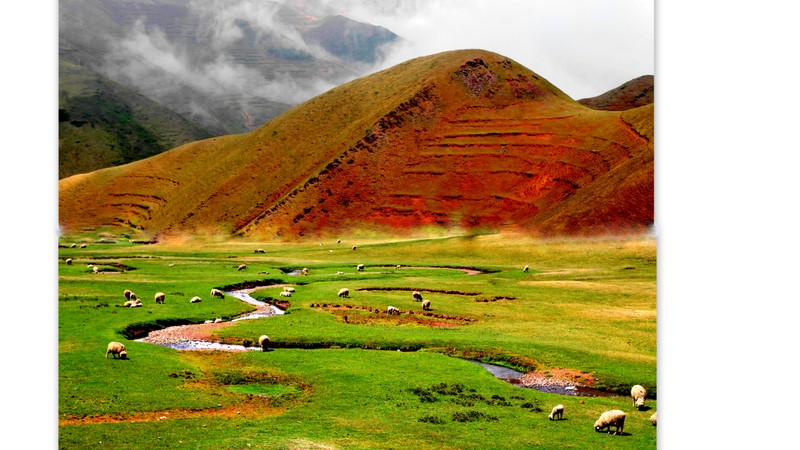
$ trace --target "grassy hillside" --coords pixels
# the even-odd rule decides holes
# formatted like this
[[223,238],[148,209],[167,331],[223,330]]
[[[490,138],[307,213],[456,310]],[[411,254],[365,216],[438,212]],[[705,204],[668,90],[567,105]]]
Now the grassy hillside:
[[[389,239],[304,241],[292,244],[190,237],[180,243],[137,245],[124,242],[99,244],[87,239],[88,248],[68,248],[77,241],[61,239],[59,253],[59,397],[59,448],[85,448],[100,443],[115,448],[446,448],[656,448],[656,431],[647,418],[657,410],[655,241],[650,238],[537,240],[517,235],[485,235],[416,240]],[[272,352],[180,351],[130,339],[129,330],[202,322],[219,316],[225,322],[205,326],[206,339],[240,344],[267,333],[276,347]],[[633,410],[629,397],[581,397],[544,393],[503,382],[463,357],[509,366],[550,379],[581,382],[626,393],[633,384],[643,384],[650,394],[644,411]],[[253,308],[232,297],[209,299],[210,288],[259,281],[263,284],[290,284],[297,289],[284,316],[234,322],[230,319]],[[592,425],[602,411],[621,408],[627,415],[623,437],[595,432]],[[432,304],[432,313],[471,321],[427,317],[410,293],[419,288]],[[126,344],[128,360],[104,359],[109,340]],[[122,308],[124,289],[132,290],[144,301],[141,308]],[[546,414],[556,403],[565,405],[564,421],[549,421]],[[394,304],[403,312],[398,316],[369,312],[361,307],[383,309]],[[267,287],[253,292],[254,297],[275,298],[282,287]],[[440,266],[481,268],[487,273],[472,275]],[[307,276],[289,275],[292,268],[310,268]],[[155,304],[153,293],[166,292],[165,304]],[[350,299],[336,297],[341,287],[350,288]],[[101,273],[93,274],[86,264],[97,265]],[[191,304],[188,300],[198,294],[203,302]]]
[[[563,226],[573,220],[581,232],[622,231],[645,228],[652,220],[652,142],[632,129],[619,112],[596,111],[580,105],[541,77],[503,56],[480,50],[463,50],[422,57],[337,87],[287,112],[251,133],[191,143],[144,161],[60,182],[60,222],[66,231],[119,225],[139,230],[150,236],[180,231],[233,233],[251,236],[293,238],[298,236],[370,229],[399,230],[430,226],[444,228],[500,228],[520,225],[530,232],[551,233],[576,230]],[[608,206],[609,213],[587,217],[588,212],[567,208],[551,213],[552,222],[537,219],[587,188],[604,194],[604,201],[593,206],[601,208],[625,199],[627,211]],[[640,195],[629,199],[620,180],[630,178]],[[652,124],[652,112],[637,117]]]

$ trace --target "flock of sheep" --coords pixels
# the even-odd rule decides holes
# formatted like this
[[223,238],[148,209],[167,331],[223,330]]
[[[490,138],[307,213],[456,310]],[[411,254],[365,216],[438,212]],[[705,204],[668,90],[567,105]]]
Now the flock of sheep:
[[[622,410],[615,409],[603,412],[595,422],[594,427],[597,432],[605,431],[612,433],[611,427],[615,428],[613,433],[617,435],[623,434],[624,426],[626,415]],[[646,391],[644,387],[640,385],[634,385],[631,390],[631,397],[633,402],[633,406],[639,411],[643,408],[646,395]],[[547,416],[551,421],[563,419],[564,405],[560,404],[552,408],[551,413]],[[650,416],[650,420],[653,426],[657,426],[656,412]]]
[[[597,432],[606,431],[615,434],[623,434],[626,415],[624,411],[617,409],[603,412],[595,422],[594,427]],[[634,385],[631,390],[631,395],[633,407],[640,411],[644,406],[646,391],[642,385]],[[110,342],[107,347],[106,360],[111,353],[112,358],[127,359],[126,347],[121,343],[117,342]],[[142,303],[132,291],[126,289],[123,294],[126,300],[123,306],[132,308],[141,307]],[[559,404],[553,407],[548,417],[552,421],[562,419],[564,414],[564,404]],[[412,295],[413,301],[420,302],[423,310],[430,310],[431,306],[430,300],[424,299],[419,291],[413,291]],[[262,351],[269,351],[270,339],[267,335],[261,335],[258,340],[258,344]],[[279,295],[283,297],[290,297],[295,292],[295,288],[285,285]],[[210,291],[210,298],[224,298],[224,292],[215,288]],[[165,295],[162,291],[154,295],[155,303],[162,305],[165,301]],[[348,288],[341,288],[338,293],[339,298],[350,298],[350,292]],[[400,310],[390,304],[387,308],[387,313],[391,315],[400,315]],[[653,426],[658,425],[655,411],[649,418]],[[214,320],[208,320],[204,323],[222,323],[221,317]],[[357,264],[356,269],[359,273],[365,269],[364,264]],[[190,304],[202,301],[198,295],[191,299]],[[309,275],[309,268],[304,268],[299,272],[303,275]],[[241,264],[236,271],[242,271],[247,269],[246,264]],[[265,253],[263,249],[256,249],[253,253]],[[73,261],[69,257],[65,262],[70,266]],[[523,270],[526,274],[529,270],[529,266],[525,265]],[[98,271],[97,266],[91,266],[94,272]],[[80,247],[85,249],[85,244]],[[336,274],[342,275],[343,271]],[[357,250],[354,245],[353,250]]]

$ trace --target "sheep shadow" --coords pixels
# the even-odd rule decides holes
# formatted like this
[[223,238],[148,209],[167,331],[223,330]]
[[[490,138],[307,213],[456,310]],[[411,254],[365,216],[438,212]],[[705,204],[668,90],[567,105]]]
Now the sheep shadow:
[[646,406],[646,405],[638,409],[638,411],[642,412],[646,411],[650,411],[652,408],[650,406]]

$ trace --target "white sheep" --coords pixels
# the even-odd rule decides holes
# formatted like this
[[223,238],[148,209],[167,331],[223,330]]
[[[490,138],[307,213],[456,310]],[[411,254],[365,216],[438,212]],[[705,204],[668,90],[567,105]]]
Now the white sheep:
[[131,306],[130,304],[130,308],[135,308],[142,307],[143,305],[141,301],[142,300],[135,300]]
[[412,294],[412,298],[416,301],[423,301],[423,298],[420,292],[418,291],[414,291]]
[[358,264],[357,267],[357,271],[363,271],[364,269],[364,264]]
[[396,269],[399,269],[397,270],[401,269],[401,265],[396,265]]
[[126,347],[121,343],[112,341],[108,345],[106,355],[107,360],[109,353],[112,354],[112,358],[116,356],[124,360],[127,356]]
[[161,292],[159,292],[155,294],[154,297],[156,303],[163,304],[165,301],[165,293]]
[[258,253],[262,254],[266,252],[264,250],[259,248],[259,249],[254,250],[254,253]]
[[528,272],[529,270],[529,266],[527,265],[525,265],[523,269],[523,272]]
[[397,314],[398,316],[400,313],[399,309],[391,305],[387,307],[387,313],[391,315]]
[[287,291],[283,291],[278,294],[282,297],[291,297],[292,295],[292,293]]
[[633,406],[640,410],[644,407],[645,398],[646,394],[646,391],[644,387],[640,385],[634,385],[631,390],[631,394]]
[[559,404],[554,407],[553,408],[549,416],[547,417],[552,421],[558,419],[558,420],[562,419],[564,410],[564,408],[563,404]]
[[650,420],[653,426],[656,426],[657,424],[657,416],[656,418],[657,413],[654,412],[650,417]]
[[131,292],[128,296],[128,299],[132,301],[137,301],[138,299],[136,295],[136,294]]
[[620,410],[610,410],[601,414],[599,418],[594,425],[596,431],[599,432],[605,429],[610,434],[612,425],[616,429],[614,434],[622,434],[623,432],[625,417],[625,413]]
[[214,323],[221,323],[224,321],[220,318],[216,318],[213,322]]
[[301,272],[301,274],[305,276],[308,275],[309,275],[309,269],[307,268],[303,268]]
[[284,286],[283,289],[283,291],[294,293],[296,291],[294,287],[286,286]]
[[352,249],[354,251],[358,248],[355,246],[353,246]]
[[126,300],[130,300],[130,297],[132,293],[133,292],[127,289],[123,292],[123,294],[126,299]]
[[208,320],[204,321],[204,324],[210,324],[214,323],[214,320]]
[[73,261],[73,259],[71,258],[67,258],[65,261],[66,265],[72,265]]
[[198,296],[194,296],[191,300],[190,298],[190,303],[194,303],[201,302],[201,298]]
[[175,263],[172,263],[167,266],[169,267],[174,267],[175,265]]
[[87,248],[87,244],[83,243],[85,244],[81,244],[80,247],[81,249],[86,248]]
[[74,243],[70,245],[70,248],[74,248],[78,245],[75,243]]
[[122,305],[127,308],[128,308],[135,304],[137,302],[133,300],[128,300]]
[[337,275],[344,275],[344,272],[340,271],[339,272],[338,270]]
[[98,272],[99,274],[99,267],[95,265],[93,265],[92,268],[93,273],[97,274]]
[[222,298],[224,298],[224,292],[218,289],[214,288],[210,290],[210,297],[213,298],[217,297]]
[[338,292],[338,296],[342,298],[349,298],[349,289],[347,288],[343,288]]
[[247,268],[246,264],[242,264],[238,266],[237,271],[242,271],[246,269]]
[[427,299],[422,302],[422,309],[425,310],[430,310],[430,306],[431,306],[430,300],[427,300]]
[[258,340],[259,346],[261,347],[262,351],[267,351],[269,347],[270,342],[271,342],[270,338],[266,335],[261,335]]

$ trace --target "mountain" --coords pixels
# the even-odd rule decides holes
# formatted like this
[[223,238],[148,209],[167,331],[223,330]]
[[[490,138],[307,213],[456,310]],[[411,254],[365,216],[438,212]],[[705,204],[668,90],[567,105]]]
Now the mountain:
[[654,103],[654,76],[650,75],[645,75],[629,81],[596,97],[581,99],[578,102],[593,109],[612,111],[621,111]]
[[504,56],[481,50],[460,50],[418,58],[340,86],[303,103],[249,133],[212,138],[188,144],[141,161],[64,179],[59,182],[59,221],[66,234],[108,228],[159,238],[175,233],[221,233],[263,238],[291,238],[371,230],[398,232],[426,227],[481,229],[519,228],[544,235],[612,233],[643,231],[653,222],[653,105],[621,112],[592,110],[576,102],[542,77]]
[[89,68],[63,58],[59,62],[60,69],[59,116],[59,178],[135,161],[157,154],[181,144],[211,137],[212,134],[156,102],[110,80]]
[[161,0],[60,0],[59,5],[59,90],[71,92],[69,99],[61,95],[59,108],[80,122],[97,113],[100,104],[105,111],[133,111],[145,98],[151,103],[147,108],[171,112],[169,120],[138,120],[145,115],[152,118],[168,116],[164,113],[142,113],[122,132],[104,130],[89,137],[86,132],[99,129],[62,127],[59,152],[61,177],[122,163],[204,137],[249,132],[295,105],[339,84],[357,78],[382,58],[381,48],[400,38],[384,28],[362,23],[340,16],[319,18],[303,12],[301,3],[291,7],[278,2],[247,0],[217,1]]

